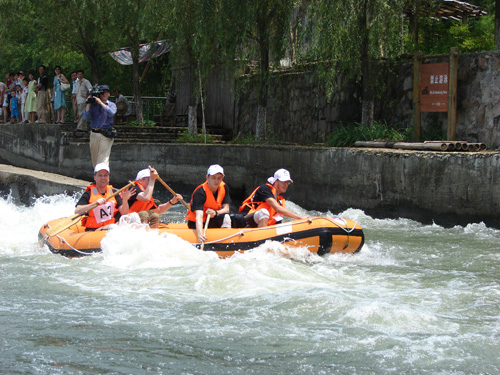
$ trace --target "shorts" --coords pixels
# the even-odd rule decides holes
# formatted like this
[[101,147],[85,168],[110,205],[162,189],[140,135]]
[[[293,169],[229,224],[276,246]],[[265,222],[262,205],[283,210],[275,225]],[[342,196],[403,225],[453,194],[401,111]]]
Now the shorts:
[[256,225],[257,223],[263,219],[269,220],[270,215],[268,210],[264,208],[262,208],[255,212],[253,216],[253,219]]

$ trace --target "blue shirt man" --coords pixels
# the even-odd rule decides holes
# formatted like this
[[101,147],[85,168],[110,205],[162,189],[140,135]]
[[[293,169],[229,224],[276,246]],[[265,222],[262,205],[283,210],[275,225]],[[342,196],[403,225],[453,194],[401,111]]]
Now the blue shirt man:
[[112,132],[113,118],[117,110],[115,103],[108,100],[110,93],[109,85],[101,85],[99,95],[93,97],[89,95],[85,109],[82,114],[83,119],[91,121],[90,150],[92,161],[94,167],[101,162],[109,165],[109,159],[115,134]]
[[113,125],[113,118],[116,113],[117,109],[116,104],[108,100],[110,95],[110,91],[109,86],[105,85],[101,85],[100,89],[103,93],[96,97],[92,97],[95,99],[94,103],[89,103],[87,100],[87,105],[85,110],[82,115],[85,120],[89,120],[91,121],[90,125],[92,130],[96,129],[111,129]]

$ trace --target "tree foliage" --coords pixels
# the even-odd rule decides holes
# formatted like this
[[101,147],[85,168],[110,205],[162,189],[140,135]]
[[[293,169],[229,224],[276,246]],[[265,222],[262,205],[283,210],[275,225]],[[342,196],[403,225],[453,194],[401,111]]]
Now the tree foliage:
[[[136,42],[151,42],[165,27],[164,10],[166,5],[164,1],[109,0],[105,2],[94,0],[46,0],[42,2],[31,0],[0,0],[0,10],[3,21],[0,25],[0,36],[2,40],[0,44],[0,65],[5,71],[34,70],[41,64],[49,66],[49,73],[54,65],[61,65],[67,75],[71,70],[84,69],[88,78],[95,83],[106,83],[113,87],[120,87],[122,92],[131,92],[133,88],[132,81],[133,67],[118,65],[106,52],[130,46],[131,42],[130,36],[134,34]],[[164,94],[168,79],[148,79],[156,93]],[[162,56],[153,63],[150,71],[153,75],[168,64],[168,58]]]
[[258,0],[246,2],[247,4],[244,33],[245,38],[243,42],[244,49],[241,49],[241,55],[247,57],[247,59],[256,58],[258,62],[258,109],[256,121],[256,139],[266,138],[266,116],[270,79],[270,68],[273,59],[275,66],[279,64],[279,60],[283,57],[287,38],[286,38],[294,8],[297,5],[291,0]]
[[373,85],[375,62],[381,58],[390,58],[401,54],[402,38],[402,22],[403,0],[340,0],[336,1],[322,0],[315,0],[312,5],[314,22],[310,25],[312,29],[312,56],[318,61],[327,61],[327,64],[319,64],[317,70],[320,81],[325,83],[329,98],[338,84],[338,77],[344,75],[347,79],[352,78],[362,82],[363,92],[363,110],[362,123],[369,124],[373,121],[373,111],[374,89]]
[[[39,64],[63,66],[65,74],[82,67],[93,82],[107,83],[123,92],[135,92],[139,102],[142,93],[153,95],[165,95],[170,79],[171,67],[191,67],[191,105],[195,105],[211,73],[216,69],[228,75],[238,77],[244,72],[253,77],[258,93],[258,115],[255,121],[257,138],[265,138],[267,104],[271,72],[288,53],[295,57],[296,48],[301,62],[313,62],[319,84],[324,86],[330,98],[334,93],[341,76],[362,84],[363,123],[371,123],[370,106],[373,102],[377,75],[377,60],[393,58],[419,50],[427,53],[447,53],[450,46],[459,46],[461,53],[494,49],[495,6],[500,0],[469,0],[489,11],[488,16],[468,19],[466,23],[438,20],[431,17],[418,17],[419,42],[415,46],[411,37],[412,29],[403,14],[405,7],[418,4],[439,5],[439,1],[429,0],[208,0],[43,0],[0,0],[0,12],[2,19],[0,26],[0,68],[5,71],[34,70]],[[158,38],[169,39],[172,44],[171,52],[147,64],[149,71],[142,86],[138,83],[146,64],[137,61],[139,44],[153,41]],[[132,47],[134,66],[121,66],[108,56],[107,52],[124,47]]]
[[495,50],[494,33],[494,14],[489,14],[485,16],[471,18],[465,23],[452,20],[442,20],[430,18],[424,18],[419,20],[419,43],[415,46],[411,40],[407,39],[405,45],[408,52],[419,50],[426,54],[437,54],[448,53],[451,47],[458,47],[460,53],[468,53]]

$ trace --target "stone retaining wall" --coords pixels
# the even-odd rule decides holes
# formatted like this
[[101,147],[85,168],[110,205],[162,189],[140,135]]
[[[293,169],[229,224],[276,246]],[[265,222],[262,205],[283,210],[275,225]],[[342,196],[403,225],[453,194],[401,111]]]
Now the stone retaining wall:
[[[324,91],[310,72],[295,72],[273,74],[268,103],[267,122],[275,140],[303,144],[325,141],[328,135],[341,123],[359,122],[361,118],[360,89],[338,78],[338,91],[334,93],[331,101],[327,101]],[[500,51],[459,55],[458,82],[458,105],[457,140],[485,143],[495,148],[500,145],[500,58]],[[395,64],[386,63],[383,67],[384,73],[375,86],[378,91],[378,97],[375,104],[375,119],[404,128],[413,127],[413,61],[402,61]],[[250,81],[235,103],[235,135],[240,128],[249,129],[254,128],[257,106],[256,86]],[[441,129],[442,134],[446,137],[447,113],[422,113],[422,126],[425,131],[435,127]],[[446,62],[445,58],[438,62]]]
[[[137,171],[151,165],[157,168],[164,181],[187,198],[195,187],[204,180],[207,167],[217,162],[223,166],[234,200],[241,200],[256,186],[262,183],[280,167],[289,168],[294,182],[285,196],[306,209],[338,213],[347,208],[358,208],[375,217],[406,217],[446,225],[462,224],[483,221],[489,225],[500,228],[500,172],[500,152],[456,153],[344,148],[224,145],[166,144],[145,144],[114,144],[110,163],[112,183],[116,186],[124,185],[129,179],[134,179]],[[67,144],[61,140],[60,127],[56,125],[16,125],[0,126],[0,162],[26,168],[92,181],[92,167],[87,144]]]

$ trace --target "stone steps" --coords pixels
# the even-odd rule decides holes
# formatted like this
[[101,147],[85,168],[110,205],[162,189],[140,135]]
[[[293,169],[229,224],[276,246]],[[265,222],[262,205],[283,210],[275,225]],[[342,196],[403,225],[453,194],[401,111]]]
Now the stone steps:
[[[146,127],[118,125],[116,127],[118,134],[114,141],[117,143],[169,143],[176,142],[179,137],[186,131],[187,127],[173,126],[164,127],[158,126]],[[73,143],[89,142],[89,133],[75,133],[75,125],[62,125],[62,133],[66,138],[66,142]],[[230,139],[230,130],[209,126],[206,127],[207,132],[211,137],[215,143],[223,143]]]

